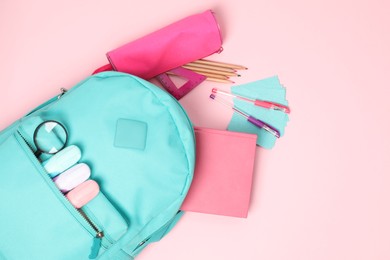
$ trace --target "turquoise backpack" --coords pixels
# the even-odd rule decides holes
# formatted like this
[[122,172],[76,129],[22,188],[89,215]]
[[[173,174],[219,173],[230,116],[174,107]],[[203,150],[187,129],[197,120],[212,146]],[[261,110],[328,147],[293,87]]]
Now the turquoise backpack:
[[[69,259],[73,260],[94,258],[99,259],[132,259],[148,244],[159,240],[172,229],[183,213],[179,210],[192,181],[195,159],[195,140],[192,124],[180,104],[171,96],[153,84],[131,75],[117,72],[105,72],[89,77],[62,95],[52,98],[4,130],[0,134],[0,259],[15,260]],[[91,178],[100,185],[100,193],[82,209],[83,214],[74,208],[54,184],[34,154],[35,147],[33,140],[34,129],[42,122],[47,120],[56,120],[64,125],[68,133],[68,145],[76,145],[80,148],[82,156],[80,161],[89,165],[91,169]]]

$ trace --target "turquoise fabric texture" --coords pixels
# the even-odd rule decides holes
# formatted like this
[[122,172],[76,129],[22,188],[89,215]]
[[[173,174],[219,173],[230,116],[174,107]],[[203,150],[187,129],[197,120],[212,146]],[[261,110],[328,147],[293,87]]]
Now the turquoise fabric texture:
[[[272,77],[237,86],[232,86],[231,91],[232,93],[250,98],[271,101],[285,105],[289,105],[286,99],[286,89],[281,85],[277,76]],[[234,105],[246,113],[271,125],[280,131],[281,137],[283,136],[285,127],[289,119],[288,115],[282,112],[273,110],[269,110],[235,98]],[[235,113],[234,114],[228,126],[228,130],[232,131],[252,133],[258,135],[257,145],[269,149],[273,148],[277,139],[276,137],[264,130],[258,128],[250,123],[243,117]]]
[[[180,208],[192,181],[195,159],[195,139],[192,125],[187,115],[176,99],[151,83],[125,73],[113,72],[104,72],[90,77],[76,85],[60,98],[55,97],[31,112],[0,133],[0,259],[14,260],[25,259],[35,260],[50,259],[132,259],[149,243],[157,241],[170,231],[183,214]],[[33,140],[34,129],[45,120],[56,120],[64,125],[68,133],[68,145],[77,145],[81,151],[81,162],[88,164],[91,169],[91,178],[100,185],[100,193],[82,209],[82,214],[74,208],[58,189],[34,154],[36,150]],[[105,233],[102,238],[98,238],[98,232]]]

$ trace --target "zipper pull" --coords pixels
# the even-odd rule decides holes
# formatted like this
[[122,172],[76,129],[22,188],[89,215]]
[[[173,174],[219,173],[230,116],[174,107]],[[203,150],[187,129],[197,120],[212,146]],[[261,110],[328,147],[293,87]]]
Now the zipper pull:
[[61,92],[57,97],[59,100],[68,90],[64,88],[62,88],[60,90]]
[[89,254],[89,259],[94,259],[98,256],[102,241],[103,236],[104,238],[104,233],[101,231],[97,233],[93,240],[93,242],[90,255]]

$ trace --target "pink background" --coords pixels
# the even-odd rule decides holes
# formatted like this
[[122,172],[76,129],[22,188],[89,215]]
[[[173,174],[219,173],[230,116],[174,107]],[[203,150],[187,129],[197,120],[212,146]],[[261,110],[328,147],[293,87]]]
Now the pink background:
[[[1,0],[0,5],[0,112],[0,128],[4,128],[29,110],[59,92],[60,87],[69,88],[106,62],[104,52],[186,16],[210,8],[216,11],[224,36],[224,52],[212,59],[241,64],[250,67],[236,83],[245,83],[277,74],[285,86],[292,109],[291,120],[284,136],[270,152],[258,147],[249,219],[241,219],[193,213],[188,213],[172,232],[160,242],[149,247],[139,256],[139,260],[156,259],[242,259],[293,260],[390,259],[390,161],[389,86],[390,52],[390,2],[385,0],[346,1],[326,0],[267,1],[259,0],[204,0],[194,1],[172,0],[157,1],[93,0],[74,1],[24,0]],[[182,103],[196,125],[223,129],[227,126],[231,112],[208,101],[208,93],[215,84],[207,83],[200,86],[183,99]],[[218,84],[222,88],[227,90],[231,86]]]

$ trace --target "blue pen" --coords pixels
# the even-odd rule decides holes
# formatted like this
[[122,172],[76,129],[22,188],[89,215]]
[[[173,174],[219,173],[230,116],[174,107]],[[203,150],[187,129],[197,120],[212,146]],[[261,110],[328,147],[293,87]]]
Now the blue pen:
[[247,119],[247,121],[259,128],[261,128],[267,131],[272,134],[276,137],[278,138],[280,137],[280,133],[277,129],[258,119],[250,115],[249,115],[235,107],[235,106],[229,103],[225,100],[221,98],[216,96],[215,94],[211,94],[210,97],[212,99],[231,108],[240,115]]

